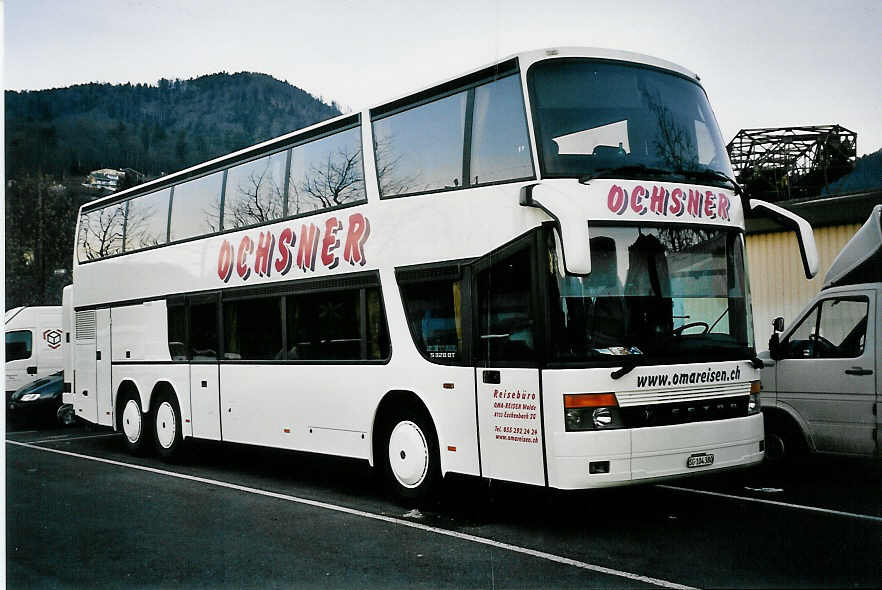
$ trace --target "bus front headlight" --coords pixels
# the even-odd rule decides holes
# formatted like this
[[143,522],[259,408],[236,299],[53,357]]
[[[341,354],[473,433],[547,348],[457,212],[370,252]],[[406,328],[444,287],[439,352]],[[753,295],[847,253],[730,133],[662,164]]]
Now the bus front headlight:
[[747,411],[747,415],[753,415],[758,413],[761,411],[760,390],[761,390],[760,381],[752,381],[749,395]]
[[602,393],[598,394],[564,394],[565,431],[582,431],[615,429],[624,427],[620,414],[616,398],[613,393]]

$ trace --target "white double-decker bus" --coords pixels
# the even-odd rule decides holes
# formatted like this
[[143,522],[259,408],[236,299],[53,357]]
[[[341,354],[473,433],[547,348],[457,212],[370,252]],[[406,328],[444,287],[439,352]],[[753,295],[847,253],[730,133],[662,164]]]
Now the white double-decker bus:
[[[567,489],[619,485],[755,464],[763,458],[763,427],[744,252],[744,208],[713,113],[696,75],[669,62],[626,52],[563,48],[524,53],[370,109],[333,119],[87,204],[80,210],[72,288],[65,295],[73,354],[66,378],[77,417],[122,431],[128,449],[173,457],[187,439],[211,439],[365,459],[381,470],[395,495],[422,498],[445,474],[454,473]],[[809,232],[803,231],[807,272],[818,263]],[[801,220],[768,206],[789,222]]]

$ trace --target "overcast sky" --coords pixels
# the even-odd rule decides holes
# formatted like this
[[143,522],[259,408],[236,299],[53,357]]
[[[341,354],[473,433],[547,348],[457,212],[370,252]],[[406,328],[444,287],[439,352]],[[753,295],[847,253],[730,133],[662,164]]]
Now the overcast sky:
[[882,148],[882,0],[695,1],[673,2],[625,0],[527,1],[444,0],[429,3],[418,0],[355,1],[235,0],[6,0],[4,22],[4,84],[7,89],[42,89],[92,81],[156,83],[159,78],[186,78],[224,70],[265,72],[339,104],[358,110],[525,49],[563,45],[580,45],[629,50],[669,59],[700,74],[727,142],[741,128],[838,123],[858,133],[858,155]]

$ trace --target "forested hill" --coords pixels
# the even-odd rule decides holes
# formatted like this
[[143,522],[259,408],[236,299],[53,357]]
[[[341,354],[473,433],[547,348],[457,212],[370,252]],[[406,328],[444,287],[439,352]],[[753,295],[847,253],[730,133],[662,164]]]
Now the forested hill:
[[160,80],[158,85],[136,84],[111,85],[94,83],[56,89],[5,93],[6,153],[7,178],[15,178],[36,173],[49,174],[57,179],[80,176],[98,168],[132,168],[152,177],[171,172],[332,117],[340,113],[336,104],[326,104],[304,90],[264,74],[243,72],[234,74],[219,73],[186,80]]
[[105,194],[84,189],[80,184],[90,171],[106,168],[137,170],[152,179],[338,115],[340,109],[333,103],[327,104],[305,91],[261,73],[219,73],[186,80],[160,80],[157,85],[135,84],[86,84],[56,89],[5,93],[6,155],[5,204],[5,256],[6,309],[20,305],[60,304],[62,286],[70,282],[76,214],[80,205]]

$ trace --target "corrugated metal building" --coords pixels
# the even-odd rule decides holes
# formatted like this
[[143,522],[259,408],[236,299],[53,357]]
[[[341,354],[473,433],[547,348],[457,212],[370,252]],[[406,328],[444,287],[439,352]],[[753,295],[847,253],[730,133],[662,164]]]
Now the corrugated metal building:
[[748,219],[746,241],[755,335],[757,351],[765,350],[772,331],[772,319],[782,315],[788,325],[821,288],[824,277],[840,250],[866,220],[875,204],[882,203],[882,190],[849,195],[822,197],[797,201],[787,201],[776,203],[807,219],[813,227],[820,259],[820,270],[812,280],[806,281],[795,234],[764,218]]

